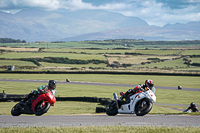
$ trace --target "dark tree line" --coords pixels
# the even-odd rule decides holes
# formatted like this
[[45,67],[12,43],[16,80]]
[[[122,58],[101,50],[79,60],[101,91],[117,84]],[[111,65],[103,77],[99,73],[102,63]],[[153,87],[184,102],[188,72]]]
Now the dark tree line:
[[28,58],[23,58],[19,60],[26,61],[33,62],[35,65],[40,66],[42,65],[36,60],[38,59]]
[[0,43],[26,43],[26,41],[24,40],[20,41],[22,40],[17,39],[17,40],[10,38],[0,38]]
[[200,40],[194,40],[178,41],[146,41],[142,39],[137,40],[133,39],[113,39],[115,40],[111,40],[97,41],[98,40],[94,41],[88,41],[88,43],[102,45],[114,45],[112,44],[119,45],[126,44],[128,48],[129,47],[132,47],[134,45],[191,45],[198,44],[196,45],[200,44]]

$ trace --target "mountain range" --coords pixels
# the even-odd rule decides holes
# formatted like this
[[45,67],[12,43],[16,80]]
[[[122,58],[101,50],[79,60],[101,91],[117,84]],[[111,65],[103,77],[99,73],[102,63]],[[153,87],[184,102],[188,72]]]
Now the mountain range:
[[29,42],[42,41],[74,41],[95,40],[118,39],[131,39],[158,40],[200,40],[200,22],[190,22],[186,24],[177,23],[175,24],[167,24],[162,27],[149,25],[148,23],[141,19],[137,17],[128,17],[118,13],[105,11],[101,10],[83,10],[73,11],[63,10],[47,11],[32,9],[24,9],[19,12],[15,14],[11,14],[0,11],[0,38],[11,38],[16,39],[25,40]]

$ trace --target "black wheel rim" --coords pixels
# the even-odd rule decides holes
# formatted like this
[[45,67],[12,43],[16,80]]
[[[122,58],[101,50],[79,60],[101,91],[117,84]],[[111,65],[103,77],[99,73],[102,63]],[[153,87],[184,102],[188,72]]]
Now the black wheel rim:
[[143,102],[142,104],[138,106],[137,111],[138,113],[142,113],[143,112],[149,107],[149,102],[145,101],[144,100],[144,104]]
[[113,102],[112,103],[111,102],[107,108],[107,110],[110,110],[111,111],[116,108],[116,104],[117,103]]
[[46,102],[45,105],[42,105],[42,102],[38,104],[36,108],[36,111],[39,112],[40,112],[46,108]]

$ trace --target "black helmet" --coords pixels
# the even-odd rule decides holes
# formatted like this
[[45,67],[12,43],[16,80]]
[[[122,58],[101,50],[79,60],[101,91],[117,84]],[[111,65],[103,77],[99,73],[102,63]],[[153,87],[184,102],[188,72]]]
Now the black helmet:
[[48,86],[52,89],[56,89],[57,82],[54,80],[49,80]]
[[189,105],[192,107],[196,106],[195,105],[195,103],[193,102]]

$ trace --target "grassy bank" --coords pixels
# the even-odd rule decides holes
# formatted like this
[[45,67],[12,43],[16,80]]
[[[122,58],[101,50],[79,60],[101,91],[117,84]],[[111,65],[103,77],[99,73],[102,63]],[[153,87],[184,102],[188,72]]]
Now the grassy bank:
[[4,128],[0,128],[0,132],[3,133],[8,133],[12,132],[19,133],[27,133],[25,132],[32,133],[36,133],[34,132],[41,133],[47,133],[45,132],[52,133],[74,133],[85,133],[83,132],[92,133],[103,133],[107,132],[124,133],[156,133],[160,132],[165,133],[182,133],[187,132],[194,133],[198,133],[200,129],[199,127],[150,127],[144,126],[146,127],[140,126],[142,127],[127,126],[129,127],[123,126],[110,126],[96,127],[90,126],[92,127],[38,127],[22,127],[14,128],[16,127]]

